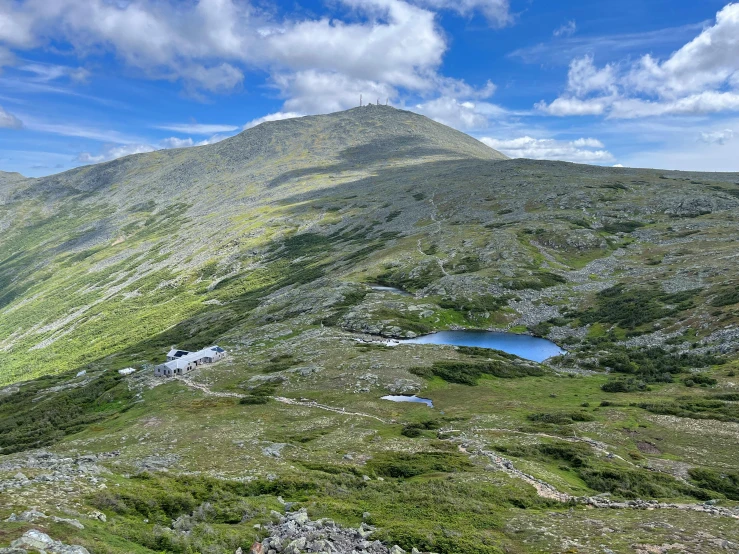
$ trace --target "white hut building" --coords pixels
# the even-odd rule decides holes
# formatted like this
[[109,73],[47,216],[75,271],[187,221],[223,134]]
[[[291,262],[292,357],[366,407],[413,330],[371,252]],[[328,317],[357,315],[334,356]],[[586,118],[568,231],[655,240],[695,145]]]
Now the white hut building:
[[167,377],[186,374],[201,365],[206,364],[214,363],[224,358],[227,354],[225,350],[218,346],[212,346],[196,352],[191,352],[172,348],[168,353],[166,362],[155,367],[155,375]]

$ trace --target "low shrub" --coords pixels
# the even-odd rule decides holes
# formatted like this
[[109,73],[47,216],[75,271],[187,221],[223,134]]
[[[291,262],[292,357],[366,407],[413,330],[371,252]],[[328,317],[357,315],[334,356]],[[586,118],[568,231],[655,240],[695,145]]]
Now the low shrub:
[[458,453],[444,452],[421,452],[419,453],[385,453],[377,455],[367,462],[367,468],[373,471],[379,476],[395,478],[409,478],[425,474],[438,472],[451,473],[468,470],[473,467],[466,456]]
[[528,421],[558,425],[568,425],[577,422],[587,422],[595,420],[594,416],[586,412],[578,411],[571,412],[540,412],[529,414],[527,417]]
[[739,501],[739,472],[733,471],[725,471],[719,472],[711,469],[693,468],[688,471],[691,480],[698,486],[704,489],[717,492],[732,500]]
[[664,415],[672,415],[678,417],[696,419],[713,419],[721,421],[734,422],[739,422],[739,405],[728,404],[719,400],[705,399],[700,399],[692,397],[678,399],[670,403],[640,403],[635,405],[652,413]]
[[686,386],[691,387],[697,384],[698,385],[712,386],[716,385],[718,381],[708,375],[704,374],[697,373],[683,379],[683,382]]
[[448,382],[473,386],[477,385],[479,378],[484,375],[488,375],[500,378],[518,378],[530,376],[540,376],[545,374],[541,368],[523,365],[516,365],[503,360],[492,360],[485,362],[441,361],[436,362],[430,367],[418,367],[410,369],[411,373],[426,378],[437,376]]
[[270,400],[270,398],[266,396],[247,395],[240,399],[239,403],[243,405],[260,405],[267,404]]
[[601,388],[604,392],[619,393],[624,393],[649,390],[646,384],[644,381],[631,378],[623,379],[610,380],[602,385]]
[[643,470],[633,470],[611,468],[583,468],[577,472],[589,488],[604,493],[610,493],[625,498],[666,498],[684,496],[691,496],[700,500],[710,500],[710,495],[700,489],[685,485],[678,481],[673,477],[665,474]]

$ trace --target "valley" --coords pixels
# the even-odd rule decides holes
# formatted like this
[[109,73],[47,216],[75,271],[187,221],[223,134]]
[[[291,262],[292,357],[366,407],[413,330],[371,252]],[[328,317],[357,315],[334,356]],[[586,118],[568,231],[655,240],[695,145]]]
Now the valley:
[[[370,106],[333,114],[265,123],[214,145],[140,154],[39,179],[0,173],[0,440],[0,549],[33,528],[93,552],[242,552],[297,525],[313,538],[320,519],[360,551],[467,553],[733,552],[739,549],[739,376],[739,248],[739,175],[599,167],[508,158],[481,143],[419,115],[383,106]],[[228,357],[177,378],[157,378],[152,371],[172,346],[192,351],[215,344],[225,347]],[[497,332],[502,343],[428,344],[465,331]],[[277,544],[287,554],[311,550],[284,536]],[[388,396],[416,396],[433,404],[382,400]],[[525,343],[517,355],[505,352],[512,341]]]

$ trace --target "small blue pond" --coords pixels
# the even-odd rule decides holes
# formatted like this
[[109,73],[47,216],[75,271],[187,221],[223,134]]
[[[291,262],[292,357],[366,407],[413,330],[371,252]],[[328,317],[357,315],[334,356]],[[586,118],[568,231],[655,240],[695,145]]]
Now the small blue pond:
[[499,350],[530,361],[541,362],[549,358],[560,355],[565,352],[555,344],[548,340],[527,335],[523,335],[501,332],[477,331],[461,330],[463,331],[442,331],[412,339],[402,340],[400,343],[430,344],[478,347]]
[[430,407],[433,407],[433,403],[432,400],[415,396],[399,395],[389,395],[381,398],[384,400],[389,400],[395,402],[404,402],[423,403]]

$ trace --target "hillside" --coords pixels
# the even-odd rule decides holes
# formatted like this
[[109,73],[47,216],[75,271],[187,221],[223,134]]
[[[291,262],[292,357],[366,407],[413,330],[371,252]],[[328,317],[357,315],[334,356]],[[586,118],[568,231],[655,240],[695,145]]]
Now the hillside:
[[[731,551],[739,542],[739,470],[734,456],[739,433],[736,372],[739,368],[739,284],[736,268],[739,221],[739,174],[695,173],[585,166],[559,162],[511,160],[470,137],[418,115],[384,106],[368,106],[334,114],[265,123],[214,145],[141,154],[38,179],[0,172],[0,385],[0,520],[34,507],[50,516],[82,520],[84,529],[37,515],[0,523],[0,546],[39,525],[64,543],[83,544],[92,552],[230,552],[270,536],[282,537],[297,525],[311,537],[320,529],[300,515],[276,516],[269,511],[306,507],[310,518],[332,517],[348,542],[362,521],[384,545],[444,553],[561,552],[649,552],[673,543],[690,552]],[[386,346],[387,340],[449,329],[503,330],[547,337],[568,351],[540,365],[492,350],[409,344]],[[193,351],[217,343],[229,351],[228,360],[198,370],[183,380],[155,379],[152,371],[172,345]],[[380,400],[387,393],[416,393],[433,400],[434,407]],[[136,367],[137,372],[124,378],[115,369]]]

